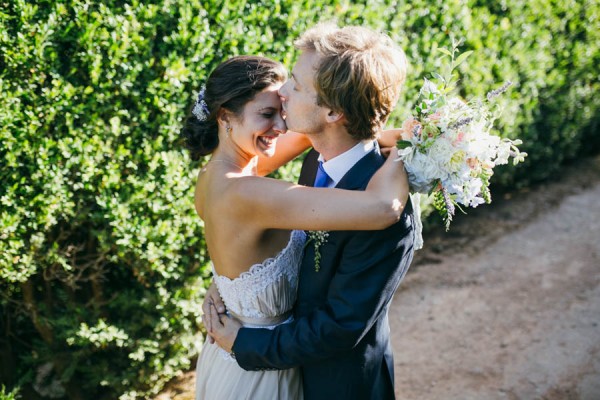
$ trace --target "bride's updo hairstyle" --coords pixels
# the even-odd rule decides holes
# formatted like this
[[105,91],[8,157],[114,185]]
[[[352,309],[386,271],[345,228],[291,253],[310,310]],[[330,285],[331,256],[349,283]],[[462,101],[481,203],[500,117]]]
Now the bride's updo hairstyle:
[[191,158],[195,161],[201,157],[211,154],[219,145],[217,115],[221,108],[227,109],[235,115],[240,116],[245,105],[254,98],[257,93],[274,84],[284,82],[287,78],[287,73],[282,64],[264,57],[254,56],[237,56],[229,59],[219,65],[210,75],[205,85],[203,97],[201,92],[185,121],[181,133],[185,146],[190,152]]

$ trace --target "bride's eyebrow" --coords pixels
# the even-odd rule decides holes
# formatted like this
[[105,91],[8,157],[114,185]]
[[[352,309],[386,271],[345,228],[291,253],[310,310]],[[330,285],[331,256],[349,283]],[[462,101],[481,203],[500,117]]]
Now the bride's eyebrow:
[[278,110],[277,108],[270,106],[266,106],[268,107],[264,107],[258,110],[259,113],[262,112],[268,111],[273,112],[277,112]]

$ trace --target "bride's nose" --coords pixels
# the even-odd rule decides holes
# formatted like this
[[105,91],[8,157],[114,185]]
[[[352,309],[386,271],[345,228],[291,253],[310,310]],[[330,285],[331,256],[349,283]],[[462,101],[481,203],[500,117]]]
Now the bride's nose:
[[273,129],[278,135],[285,134],[287,131],[287,126],[283,118],[282,117],[281,112],[276,119],[274,126],[273,124]]

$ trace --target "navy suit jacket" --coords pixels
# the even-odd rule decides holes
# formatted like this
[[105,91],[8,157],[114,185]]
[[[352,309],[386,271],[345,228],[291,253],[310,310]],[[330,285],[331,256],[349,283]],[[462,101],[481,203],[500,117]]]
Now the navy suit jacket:
[[[385,230],[375,231],[331,231],[326,243],[320,247],[321,254],[320,271],[315,270],[313,245],[307,245],[300,271],[297,302],[294,310],[295,319],[292,323],[280,325],[273,330],[241,328],[233,346],[239,366],[247,370],[284,369],[301,365],[305,399],[394,399],[394,377],[392,351],[389,338],[388,309],[393,296],[412,261],[414,236],[412,206],[409,200],[399,221]],[[336,187],[353,190],[364,190],[375,171],[383,164],[384,160],[377,147],[351,168]],[[310,165],[305,168],[301,183],[313,182],[317,167]],[[309,153],[308,160],[317,158]]]

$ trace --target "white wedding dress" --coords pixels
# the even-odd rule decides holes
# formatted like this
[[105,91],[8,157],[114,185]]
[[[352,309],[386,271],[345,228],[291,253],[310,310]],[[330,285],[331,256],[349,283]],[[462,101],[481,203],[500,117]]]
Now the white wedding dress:
[[[288,244],[278,255],[252,267],[233,280],[216,274],[213,267],[214,280],[229,313],[242,322],[245,327],[254,328],[273,328],[278,325],[292,321],[292,309],[296,299],[299,269],[302,258],[306,235],[304,231],[293,231]],[[241,368],[229,354],[215,344],[205,343],[197,364],[196,375],[196,400],[285,399],[302,399],[302,379],[298,368],[283,370],[255,371],[247,371]]]

